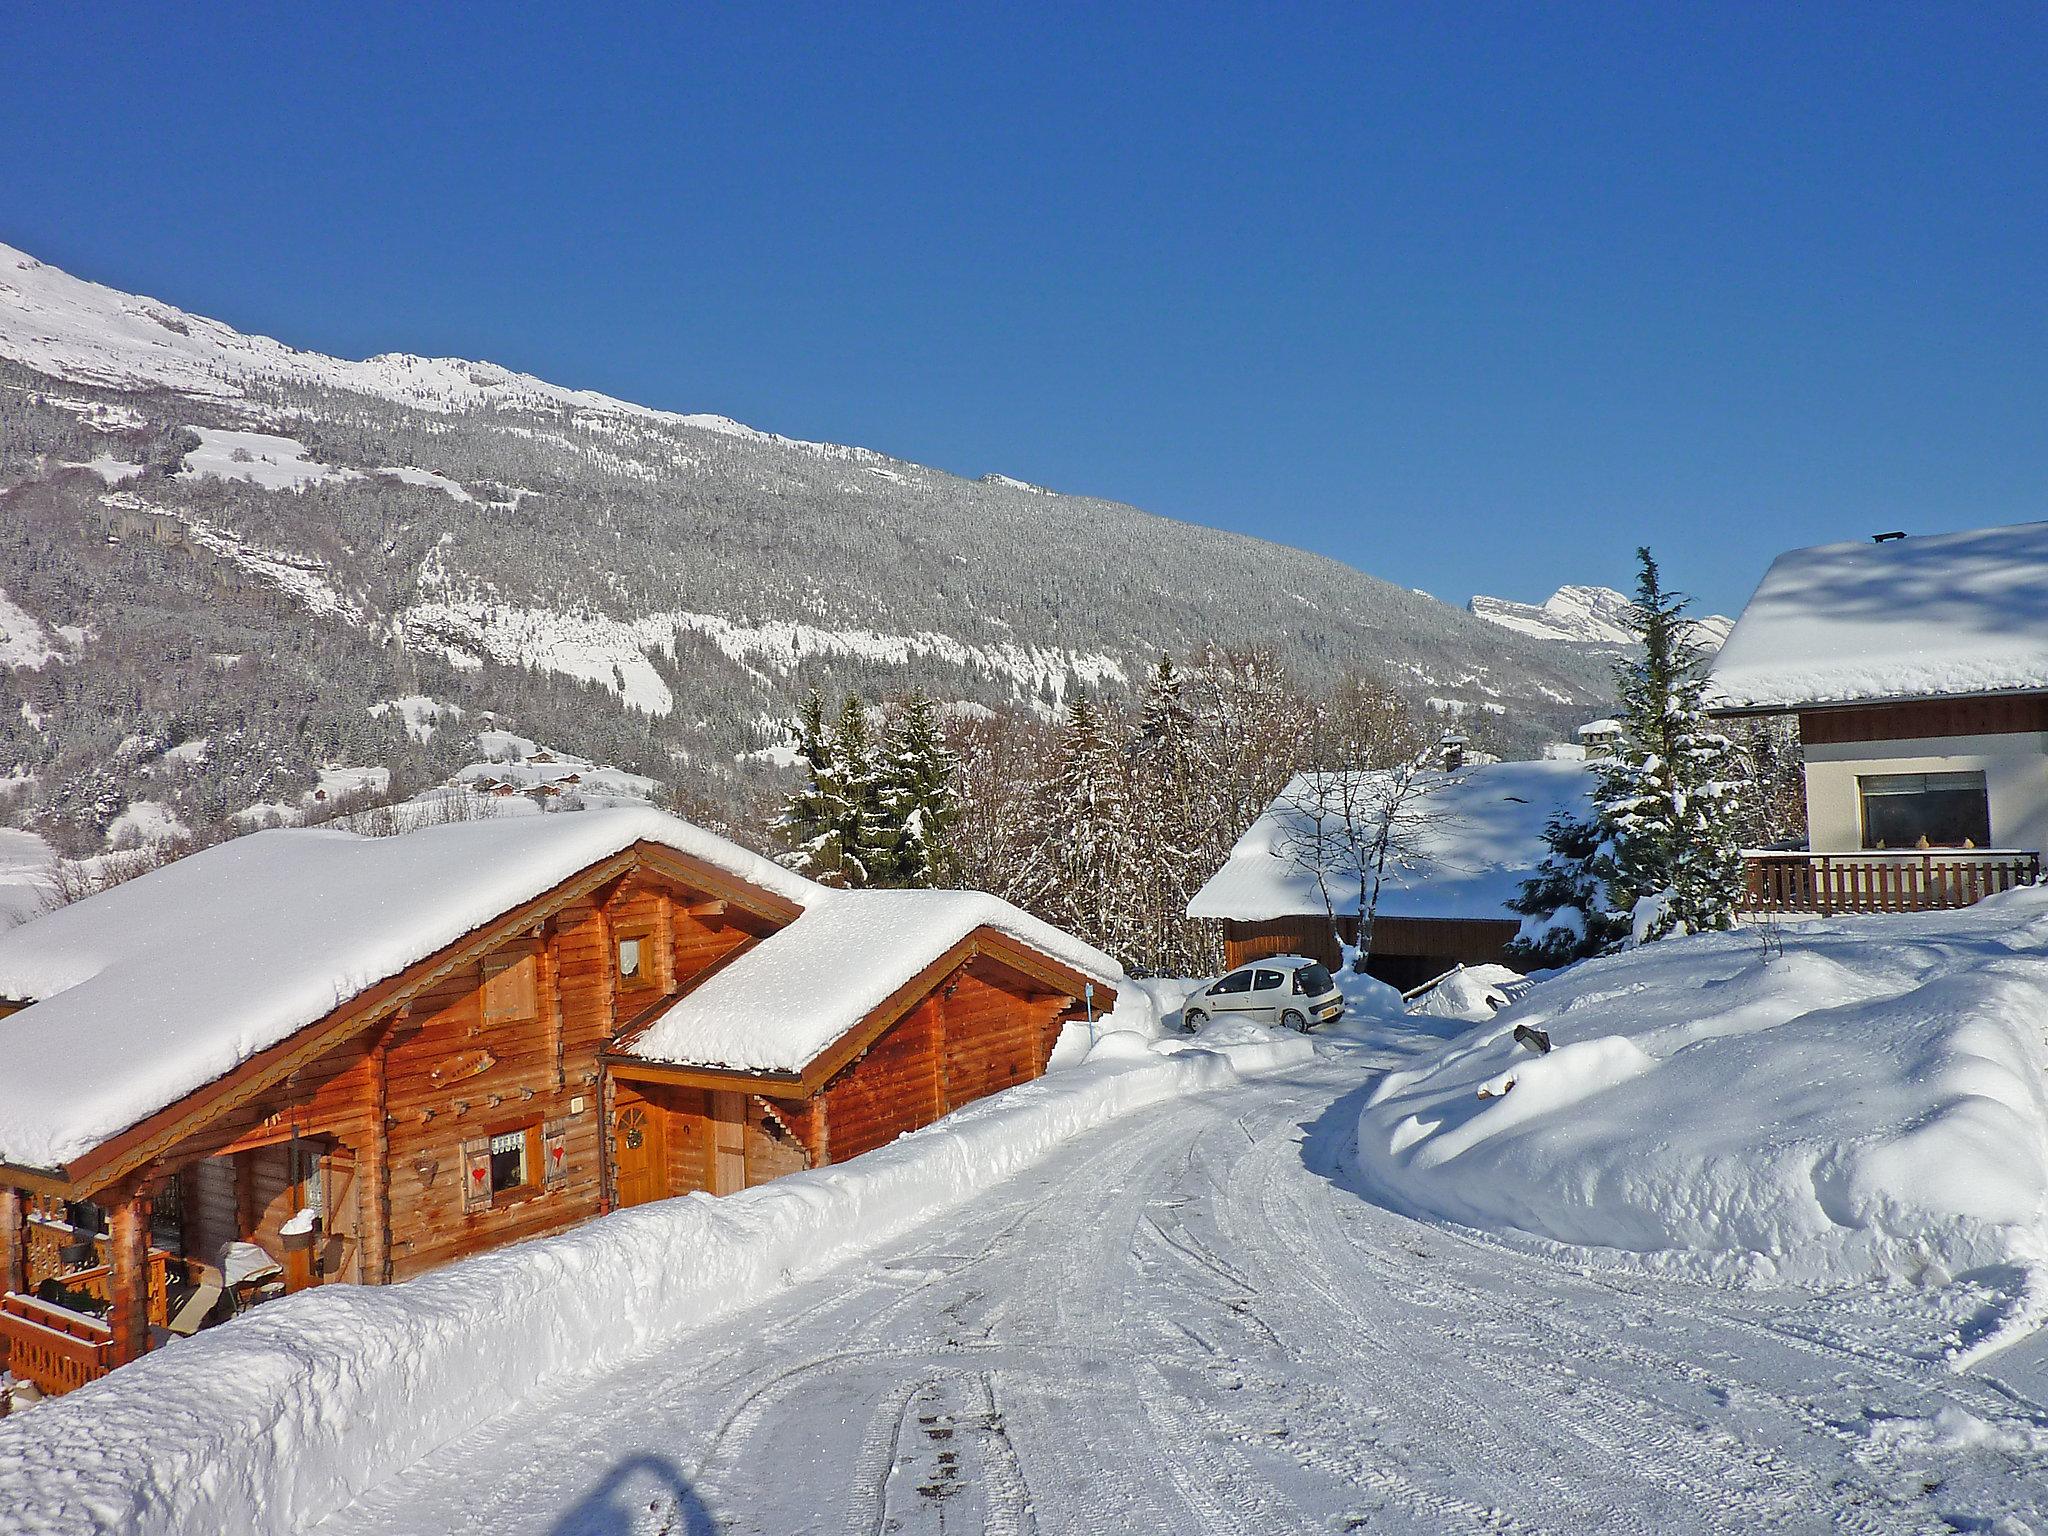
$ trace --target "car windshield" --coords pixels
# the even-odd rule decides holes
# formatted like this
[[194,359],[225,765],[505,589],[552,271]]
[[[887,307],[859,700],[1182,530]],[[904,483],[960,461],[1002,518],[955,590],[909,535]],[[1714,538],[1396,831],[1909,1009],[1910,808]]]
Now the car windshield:
[[1299,968],[1294,974],[1294,990],[1297,995],[1318,996],[1332,989],[1333,979],[1328,969],[1319,963]]

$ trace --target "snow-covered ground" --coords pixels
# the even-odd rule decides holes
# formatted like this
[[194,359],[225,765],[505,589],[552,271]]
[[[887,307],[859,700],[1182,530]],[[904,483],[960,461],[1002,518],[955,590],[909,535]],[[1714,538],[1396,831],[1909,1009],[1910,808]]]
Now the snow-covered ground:
[[1844,1296],[1744,1290],[1560,1263],[1389,1212],[1352,1187],[1347,1144],[1375,1064],[1434,1039],[1386,1034],[1339,1057],[1153,1108],[1080,1138],[958,1213],[609,1370],[558,1380],[325,1520],[320,1536],[426,1536],[454,1530],[582,1536],[634,1533],[947,1532],[1287,1533],[1336,1531],[1577,1533],[2046,1531],[2048,1350],[2025,1345],[1971,1375],[1951,1372],[1934,1343],[1968,1302],[1940,1291],[1868,1288]]
[[[2048,889],[2026,889],[1953,913],[1903,915],[1789,927],[1768,947],[1756,931],[1671,940],[1567,970],[1417,1066],[1388,1076],[1362,1111],[1360,1170],[1382,1199],[1418,1214],[1461,1221],[1505,1235],[1600,1247],[1610,1258],[1707,1275],[1830,1286],[1868,1281],[1937,1288],[1967,1273],[1997,1298],[1952,1347],[1989,1349],[2048,1316]],[[1545,1033],[1553,1048],[1543,1055],[1513,1038],[1518,1025]]]
[[[1133,985],[1133,1018],[1104,1020],[1090,1063],[987,1101],[871,1156],[717,1201],[687,1196],[479,1258],[385,1292],[334,1287],[276,1304],[0,1427],[0,1532],[316,1530],[323,1536],[852,1532],[1443,1533],[1977,1532],[2048,1536],[2048,1334],[2007,1332],[1997,1353],[1958,1355],[2005,1321],[2023,1278],[2010,1263],[1938,1274],[1835,1271],[1825,1285],[1794,1286],[1761,1266],[1655,1265],[1425,1217],[1390,1203],[1372,1144],[1384,1106],[1504,1049],[1521,1096],[1533,1061],[1563,1062],[1594,1026],[1634,1032],[1653,1069],[1612,1075],[1621,1088],[1715,1052],[1777,1046],[1821,1127],[1836,1100],[1895,1103],[1867,1078],[1834,1079],[1863,1030],[1876,1056],[1898,1047],[1907,1014],[2038,1031],[2045,1011],[2019,990],[2036,975],[2048,896],[1942,917],[1811,929],[1764,962],[1752,937],[1676,941],[1559,977],[1486,1022],[1399,1014],[1362,982],[1357,1015],[1308,1045],[1243,1023],[1186,1038],[1174,1017],[1185,983]],[[1778,1166],[1758,1127],[1786,1105],[1744,1079],[1684,1115],[1679,1092],[1629,1127],[1646,1178],[1707,1119],[1759,1141],[1758,1167]],[[1495,1163],[1501,1203],[1566,1199],[1574,1169],[1540,1160],[1526,1171]],[[1907,1071],[1936,1127],[1956,1097],[1937,1050]],[[1551,1057],[1500,1044],[1515,1019],[1539,1020],[1557,1039]],[[1628,1119],[1585,1095],[1547,1122],[1619,1128]],[[1859,945],[1892,957],[1869,979],[1826,971]],[[1233,1072],[1212,1051],[1228,1035],[1241,1055]]]

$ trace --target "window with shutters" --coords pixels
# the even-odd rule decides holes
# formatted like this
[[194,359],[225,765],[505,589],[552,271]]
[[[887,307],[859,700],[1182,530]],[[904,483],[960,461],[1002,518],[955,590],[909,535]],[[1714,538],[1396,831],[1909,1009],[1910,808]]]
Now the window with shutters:
[[531,1124],[468,1140],[462,1143],[464,1212],[473,1214],[520,1201],[558,1184],[565,1175],[565,1150],[560,1121],[546,1124]]
[[529,953],[486,960],[483,966],[483,1021],[486,1025],[533,1020],[539,1013],[538,955]]
[[528,1134],[524,1129],[496,1135],[490,1138],[489,1151],[490,1186],[493,1199],[503,1193],[521,1188],[529,1182],[528,1154]]

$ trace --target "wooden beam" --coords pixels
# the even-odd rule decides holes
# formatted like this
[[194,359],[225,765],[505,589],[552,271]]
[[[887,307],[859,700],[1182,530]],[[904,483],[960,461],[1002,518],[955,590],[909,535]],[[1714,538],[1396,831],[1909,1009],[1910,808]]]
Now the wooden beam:
[[112,1335],[112,1364],[126,1364],[147,1351],[149,1343],[149,1256],[150,1198],[146,1188],[136,1186],[123,1191],[112,1211],[108,1281]]
[[601,1059],[607,1075],[622,1081],[700,1088],[712,1091],[732,1091],[788,1098],[806,1096],[801,1075],[794,1073],[759,1073],[654,1061],[608,1053]]
[[781,925],[791,923],[802,913],[802,906],[765,889],[748,884],[743,879],[706,862],[660,844],[645,842],[635,845],[642,864],[649,869]]
[[390,1146],[388,1110],[388,1059],[394,1022],[388,1021],[371,1051],[369,1099],[370,1132],[364,1143],[357,1177],[361,1216],[361,1253],[359,1268],[363,1284],[389,1284],[391,1249]]
[[12,1186],[0,1186],[0,1292],[25,1292],[27,1288],[27,1257],[26,1204],[23,1192]]

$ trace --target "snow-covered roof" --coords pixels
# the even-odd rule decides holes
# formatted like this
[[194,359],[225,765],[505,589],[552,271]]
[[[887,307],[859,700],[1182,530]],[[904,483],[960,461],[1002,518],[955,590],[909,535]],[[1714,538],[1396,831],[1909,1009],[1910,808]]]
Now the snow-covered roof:
[[991,928],[1112,989],[1125,985],[1123,970],[1109,955],[995,897],[974,891],[826,891],[809,904],[801,917],[716,972],[653,1023],[627,1051],[647,1060],[748,1071],[798,1073],[916,975],[982,926]]
[[261,831],[200,852],[0,936],[0,997],[39,1000],[34,1007],[0,1020],[0,1161],[31,1167],[59,1168],[333,1011],[345,1001],[640,840],[665,845],[801,906],[819,895],[820,887],[724,839],[650,807],[452,823],[384,839],[324,828]]
[[1771,709],[1826,704],[2048,689],[2048,521],[1876,542],[1846,542],[1787,552],[1775,560],[1712,665],[1709,704],[1724,709]]
[[[1388,867],[1377,915],[1403,918],[1507,920],[1515,916],[1506,907],[1545,855],[1544,826],[1558,811],[1589,812],[1593,776],[1585,763],[1571,760],[1487,764],[1429,778],[1435,787],[1418,802],[1412,840],[1417,857],[1409,868]],[[1317,879],[1288,849],[1312,823],[1299,807],[1314,803],[1316,775],[1299,775],[1236,842],[1224,864],[1188,904],[1190,917],[1258,921],[1326,910]],[[1331,891],[1339,916],[1356,915],[1360,903],[1354,875],[1331,880]]]

